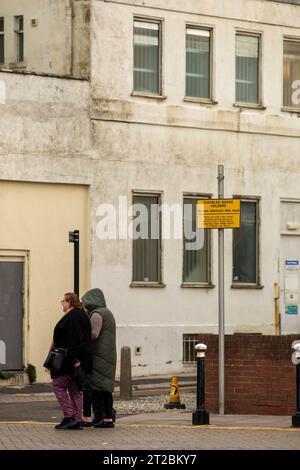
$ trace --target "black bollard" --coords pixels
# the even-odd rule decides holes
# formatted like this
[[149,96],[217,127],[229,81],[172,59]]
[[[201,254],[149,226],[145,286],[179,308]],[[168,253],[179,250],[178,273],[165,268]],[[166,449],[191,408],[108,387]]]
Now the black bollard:
[[196,344],[195,348],[197,352],[197,409],[193,412],[192,423],[194,425],[209,425],[209,413],[205,409],[205,351],[207,350],[207,346],[204,344]]
[[296,415],[292,416],[292,426],[295,427],[300,427],[300,342],[297,342],[293,344],[293,348],[295,351],[292,356],[292,360],[293,362],[296,366],[296,402],[297,406],[296,411]]

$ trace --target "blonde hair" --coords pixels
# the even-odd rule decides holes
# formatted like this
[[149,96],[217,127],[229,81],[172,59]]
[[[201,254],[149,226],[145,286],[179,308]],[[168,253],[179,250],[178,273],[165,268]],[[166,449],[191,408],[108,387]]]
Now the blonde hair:
[[65,300],[70,304],[70,307],[82,309],[83,307],[78,295],[75,293],[65,293],[64,296]]

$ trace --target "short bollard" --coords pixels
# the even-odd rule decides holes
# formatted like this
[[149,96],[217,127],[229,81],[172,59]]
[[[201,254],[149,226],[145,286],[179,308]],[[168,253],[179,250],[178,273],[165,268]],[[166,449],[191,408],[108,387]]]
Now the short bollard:
[[196,344],[195,348],[197,352],[197,409],[193,412],[192,423],[194,425],[209,425],[209,413],[205,409],[205,351],[207,350],[207,346],[204,344]]
[[297,342],[294,342],[292,347],[294,350],[294,352],[292,356],[292,361],[296,366],[296,396],[297,404],[296,415],[292,416],[292,426],[295,427],[300,427],[300,341],[295,341]]
[[130,347],[124,346],[121,349],[121,357],[120,380],[120,400],[132,400],[133,396],[132,391],[132,384],[131,361],[131,352]]

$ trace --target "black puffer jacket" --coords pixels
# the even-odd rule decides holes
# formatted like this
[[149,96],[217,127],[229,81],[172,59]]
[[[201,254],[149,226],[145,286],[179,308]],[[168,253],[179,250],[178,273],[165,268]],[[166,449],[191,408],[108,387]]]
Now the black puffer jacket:
[[54,331],[53,340],[55,348],[62,348],[67,350],[67,354],[65,364],[61,371],[58,373],[51,372],[51,377],[55,377],[59,375],[72,374],[74,364],[78,359],[81,363],[82,369],[86,372],[91,371],[92,359],[92,347],[91,328],[90,321],[86,313],[80,309],[73,309],[62,317],[55,327]]

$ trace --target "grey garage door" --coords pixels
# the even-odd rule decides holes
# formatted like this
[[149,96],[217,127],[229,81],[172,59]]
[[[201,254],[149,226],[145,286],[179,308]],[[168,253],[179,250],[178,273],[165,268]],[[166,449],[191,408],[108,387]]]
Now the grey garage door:
[[0,261],[0,329],[1,355],[0,362],[6,362],[0,365],[1,370],[23,370],[23,262],[12,262]]

